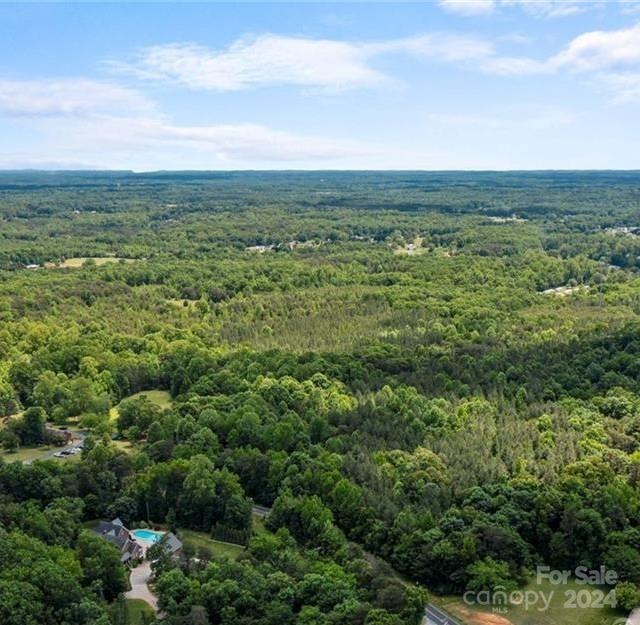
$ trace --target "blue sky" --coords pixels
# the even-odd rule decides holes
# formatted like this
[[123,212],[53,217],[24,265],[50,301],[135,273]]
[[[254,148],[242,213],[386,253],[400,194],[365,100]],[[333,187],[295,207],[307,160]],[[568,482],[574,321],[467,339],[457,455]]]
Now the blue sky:
[[640,168],[640,1],[506,0],[436,0],[425,3],[110,3],[0,3],[0,168],[223,169],[529,169]]

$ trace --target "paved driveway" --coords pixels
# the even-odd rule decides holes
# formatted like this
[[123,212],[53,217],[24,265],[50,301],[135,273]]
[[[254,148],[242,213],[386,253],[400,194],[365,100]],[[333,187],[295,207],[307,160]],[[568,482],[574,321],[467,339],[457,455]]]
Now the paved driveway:
[[126,599],[140,599],[144,601],[153,608],[154,612],[158,613],[158,605],[157,598],[151,592],[148,586],[148,582],[151,577],[151,569],[150,562],[145,560],[135,568],[131,570],[130,577],[131,590],[125,593]]
[[458,621],[454,619],[434,605],[428,605],[425,610],[425,616],[423,621],[423,625],[460,625]]
[[270,513],[271,509],[263,506],[258,505],[254,505],[253,507],[252,505],[252,514],[260,518],[264,518],[265,517]]

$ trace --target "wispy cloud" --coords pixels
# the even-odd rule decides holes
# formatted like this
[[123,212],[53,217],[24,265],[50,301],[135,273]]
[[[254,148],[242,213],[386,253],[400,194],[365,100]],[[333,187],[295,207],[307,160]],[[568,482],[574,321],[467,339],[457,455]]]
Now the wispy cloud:
[[221,51],[190,43],[177,43],[149,47],[142,50],[132,62],[109,62],[113,69],[147,80],[176,82],[192,89],[219,91],[235,91],[263,86],[287,85],[333,91],[393,84],[394,80],[374,67],[373,62],[378,57],[391,54],[404,54],[452,62],[472,60],[492,53],[492,44],[476,37],[443,33],[432,33],[426,35],[380,42],[366,43],[284,36],[269,34],[240,39]]
[[327,40],[316,40],[270,35],[265,35],[250,39],[239,39],[225,50],[217,51],[196,44],[180,43],[149,47],[143,50],[133,63],[113,63],[112,67],[144,79],[176,81],[192,89],[233,91],[255,86],[293,84],[306,87],[318,87],[342,89],[355,86],[368,86],[382,84],[387,78],[366,64],[367,54],[363,47],[346,42]]
[[640,23],[631,27],[608,31],[594,31],[585,33],[575,38],[558,54],[548,61],[552,66],[557,67],[567,66],[580,70],[598,70],[616,66],[627,66],[640,64]]
[[441,7],[450,12],[456,13],[467,16],[474,16],[493,13],[497,7],[497,2],[494,0],[440,0],[439,4]]
[[621,0],[622,12],[626,14],[631,14],[640,13],[640,0]]
[[57,137],[65,136],[80,149],[85,149],[89,146],[118,151],[148,151],[171,148],[194,150],[222,159],[235,160],[259,160],[292,161],[310,159],[327,159],[359,154],[364,148],[351,141],[281,131],[257,124],[231,124],[185,125],[175,124],[160,116],[119,117],[98,115],[79,119],[66,119],[53,126],[49,125],[46,130]]
[[601,6],[603,2],[596,0],[501,0],[502,5],[506,7],[517,7],[536,17],[547,19],[552,18],[565,17],[578,14]]
[[620,103],[624,103],[634,101],[640,101],[640,71],[638,72],[615,73],[601,74],[598,76],[600,83],[613,94],[616,101]]
[[370,57],[388,53],[401,53],[420,58],[434,60],[440,62],[450,62],[455,63],[470,62],[489,57],[495,52],[493,43],[487,40],[465,34],[451,33],[429,33],[376,44],[368,44],[364,47]]
[[497,111],[492,114],[440,113],[432,113],[427,116],[428,122],[437,126],[452,126],[458,128],[469,128],[493,131],[516,131],[524,127],[535,130],[545,130],[575,123],[577,118],[574,113],[561,109],[546,107],[536,107],[529,110],[505,110]]
[[574,15],[604,4],[595,0],[589,2],[584,0],[439,0],[440,6],[447,11],[467,16],[489,15],[501,9],[518,8],[533,16],[546,19]]
[[196,151],[220,159],[287,161],[336,158],[359,153],[363,149],[352,141],[287,132],[252,123],[192,125],[174,123],[161,113],[154,102],[136,90],[112,83],[82,78],[52,78],[44,80],[0,80],[0,116],[38,133],[45,143],[56,147],[51,156],[57,162],[62,162],[63,156],[71,150],[73,162],[81,162],[82,157],[94,163],[101,149],[124,153],[177,149]]
[[[330,92],[367,87],[380,87],[396,84],[397,79],[380,71],[376,66],[376,60],[387,55],[403,55],[436,63],[449,63],[501,76],[523,76],[539,74],[553,74],[563,70],[593,74],[597,80],[603,72],[616,70],[612,77],[602,76],[601,83],[609,88],[621,87],[628,98],[636,96],[635,88],[623,88],[634,83],[633,75],[626,78],[619,72],[640,69],[640,24],[615,30],[586,32],[576,37],[557,53],[542,59],[498,54],[497,43],[467,34],[437,32],[377,42],[354,42],[323,39],[312,39],[269,34],[239,39],[223,50],[217,50],[194,44],[176,43],[145,48],[130,62],[112,62],[111,67],[142,79],[178,84],[194,90],[213,91],[236,91],[268,86],[287,85]],[[557,3],[551,1],[539,0],[536,10],[550,13]],[[501,5],[528,4],[525,0],[500,0]],[[568,11],[573,2],[563,3],[564,10]]]
[[481,70],[505,76],[516,75],[549,74],[565,70],[592,75],[595,80],[612,92],[617,100],[630,100],[639,97],[638,80],[640,73],[640,22],[629,27],[607,31],[590,31],[577,36],[555,55],[541,60],[524,57],[505,57],[495,56],[488,58],[481,63]]
[[0,80],[0,112],[16,115],[69,115],[100,111],[108,112],[119,111],[148,111],[154,108],[154,104],[137,91],[111,83],[79,78],[64,78],[62,79],[25,80]]

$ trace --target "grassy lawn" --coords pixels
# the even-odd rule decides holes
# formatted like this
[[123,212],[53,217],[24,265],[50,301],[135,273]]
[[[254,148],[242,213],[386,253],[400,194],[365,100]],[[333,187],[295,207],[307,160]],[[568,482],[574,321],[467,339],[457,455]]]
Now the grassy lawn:
[[48,446],[27,447],[21,447],[16,452],[1,451],[0,456],[5,462],[27,462],[44,458],[46,457],[56,450],[56,447],[52,446]]
[[270,532],[265,528],[265,522],[264,517],[254,514],[252,516],[252,525],[253,533],[258,535]]
[[24,411],[21,411],[5,417],[1,418],[0,419],[0,429],[4,429],[10,421],[14,419],[18,419],[22,417]]
[[120,450],[129,453],[134,452],[135,448],[129,441],[122,439],[112,440],[112,444],[116,446]]
[[[168,391],[160,390],[147,390],[136,393],[125,398],[126,399],[134,399],[145,395],[149,400],[159,406],[161,409],[170,408],[172,404],[172,399]],[[118,418],[118,406],[113,406],[110,411],[110,417],[113,422]]]
[[169,299],[168,302],[173,305],[180,308],[189,309],[193,309],[199,300],[179,299]]
[[[53,453],[66,446],[60,447],[53,445],[36,445],[34,446],[22,446],[14,452],[10,452],[5,450],[0,450],[0,458],[6,462],[31,462],[37,460],[48,459]],[[67,427],[68,431],[74,434],[74,439],[72,445],[79,444],[78,435],[79,431],[78,428]],[[79,460],[80,454],[71,456],[67,456],[63,458],[50,458],[57,461]],[[60,426],[49,424],[46,425],[56,428]],[[19,416],[13,415],[12,418]]]
[[184,529],[180,529],[178,534],[183,543],[192,547],[196,552],[200,549],[207,550],[216,556],[224,555],[230,558],[235,558],[245,550],[242,546],[218,541],[211,538],[205,533]]
[[130,625],[139,625],[142,623],[148,623],[154,618],[154,610],[145,602],[139,599],[126,599],[129,622]]
[[[566,585],[554,586],[547,582],[538,585],[534,580],[521,590],[543,593],[546,598],[553,593],[548,610],[541,611],[537,608],[542,607],[542,599],[535,605],[530,605],[528,609],[523,605],[506,606],[505,611],[492,613],[491,606],[475,605],[467,605],[460,597],[448,597],[433,601],[455,616],[459,617],[462,622],[473,625],[613,625],[626,615],[610,608],[587,608],[569,607],[565,604],[569,600],[568,592],[596,592],[598,587],[578,584],[572,580]],[[609,590],[603,589],[605,595]]]
[[[154,613],[151,607],[145,602],[140,599],[126,599],[127,617],[127,623],[130,625],[140,625],[152,622],[154,618]],[[111,611],[115,614],[117,610],[117,604],[111,605]]]
[[59,264],[51,263],[44,264],[46,268],[78,268],[83,266],[87,260],[91,260],[98,266],[111,263],[124,262],[128,263],[135,262],[136,259],[113,257],[115,256],[109,256],[107,257],[75,257],[67,259]]

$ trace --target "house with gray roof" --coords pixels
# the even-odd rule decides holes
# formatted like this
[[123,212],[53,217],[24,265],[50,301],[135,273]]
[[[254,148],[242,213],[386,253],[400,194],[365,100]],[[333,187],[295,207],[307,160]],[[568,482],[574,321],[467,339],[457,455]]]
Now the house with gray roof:
[[167,549],[172,556],[178,557],[182,555],[182,551],[183,545],[182,543],[173,532],[168,532],[164,537],[164,541]]
[[[120,519],[117,518],[111,521],[101,521],[94,532],[117,547],[121,553],[121,562],[127,564],[137,560],[143,559],[146,555],[146,550],[149,545],[140,543],[132,532],[126,528]],[[164,546],[165,550],[173,557],[180,558],[182,554],[183,544],[173,532],[167,532],[163,534],[161,542]]]
[[121,562],[127,564],[134,560],[141,559],[144,555],[144,551],[142,547],[135,539],[132,533],[127,529],[118,517],[111,522],[101,521],[94,532],[117,547],[121,553]]

